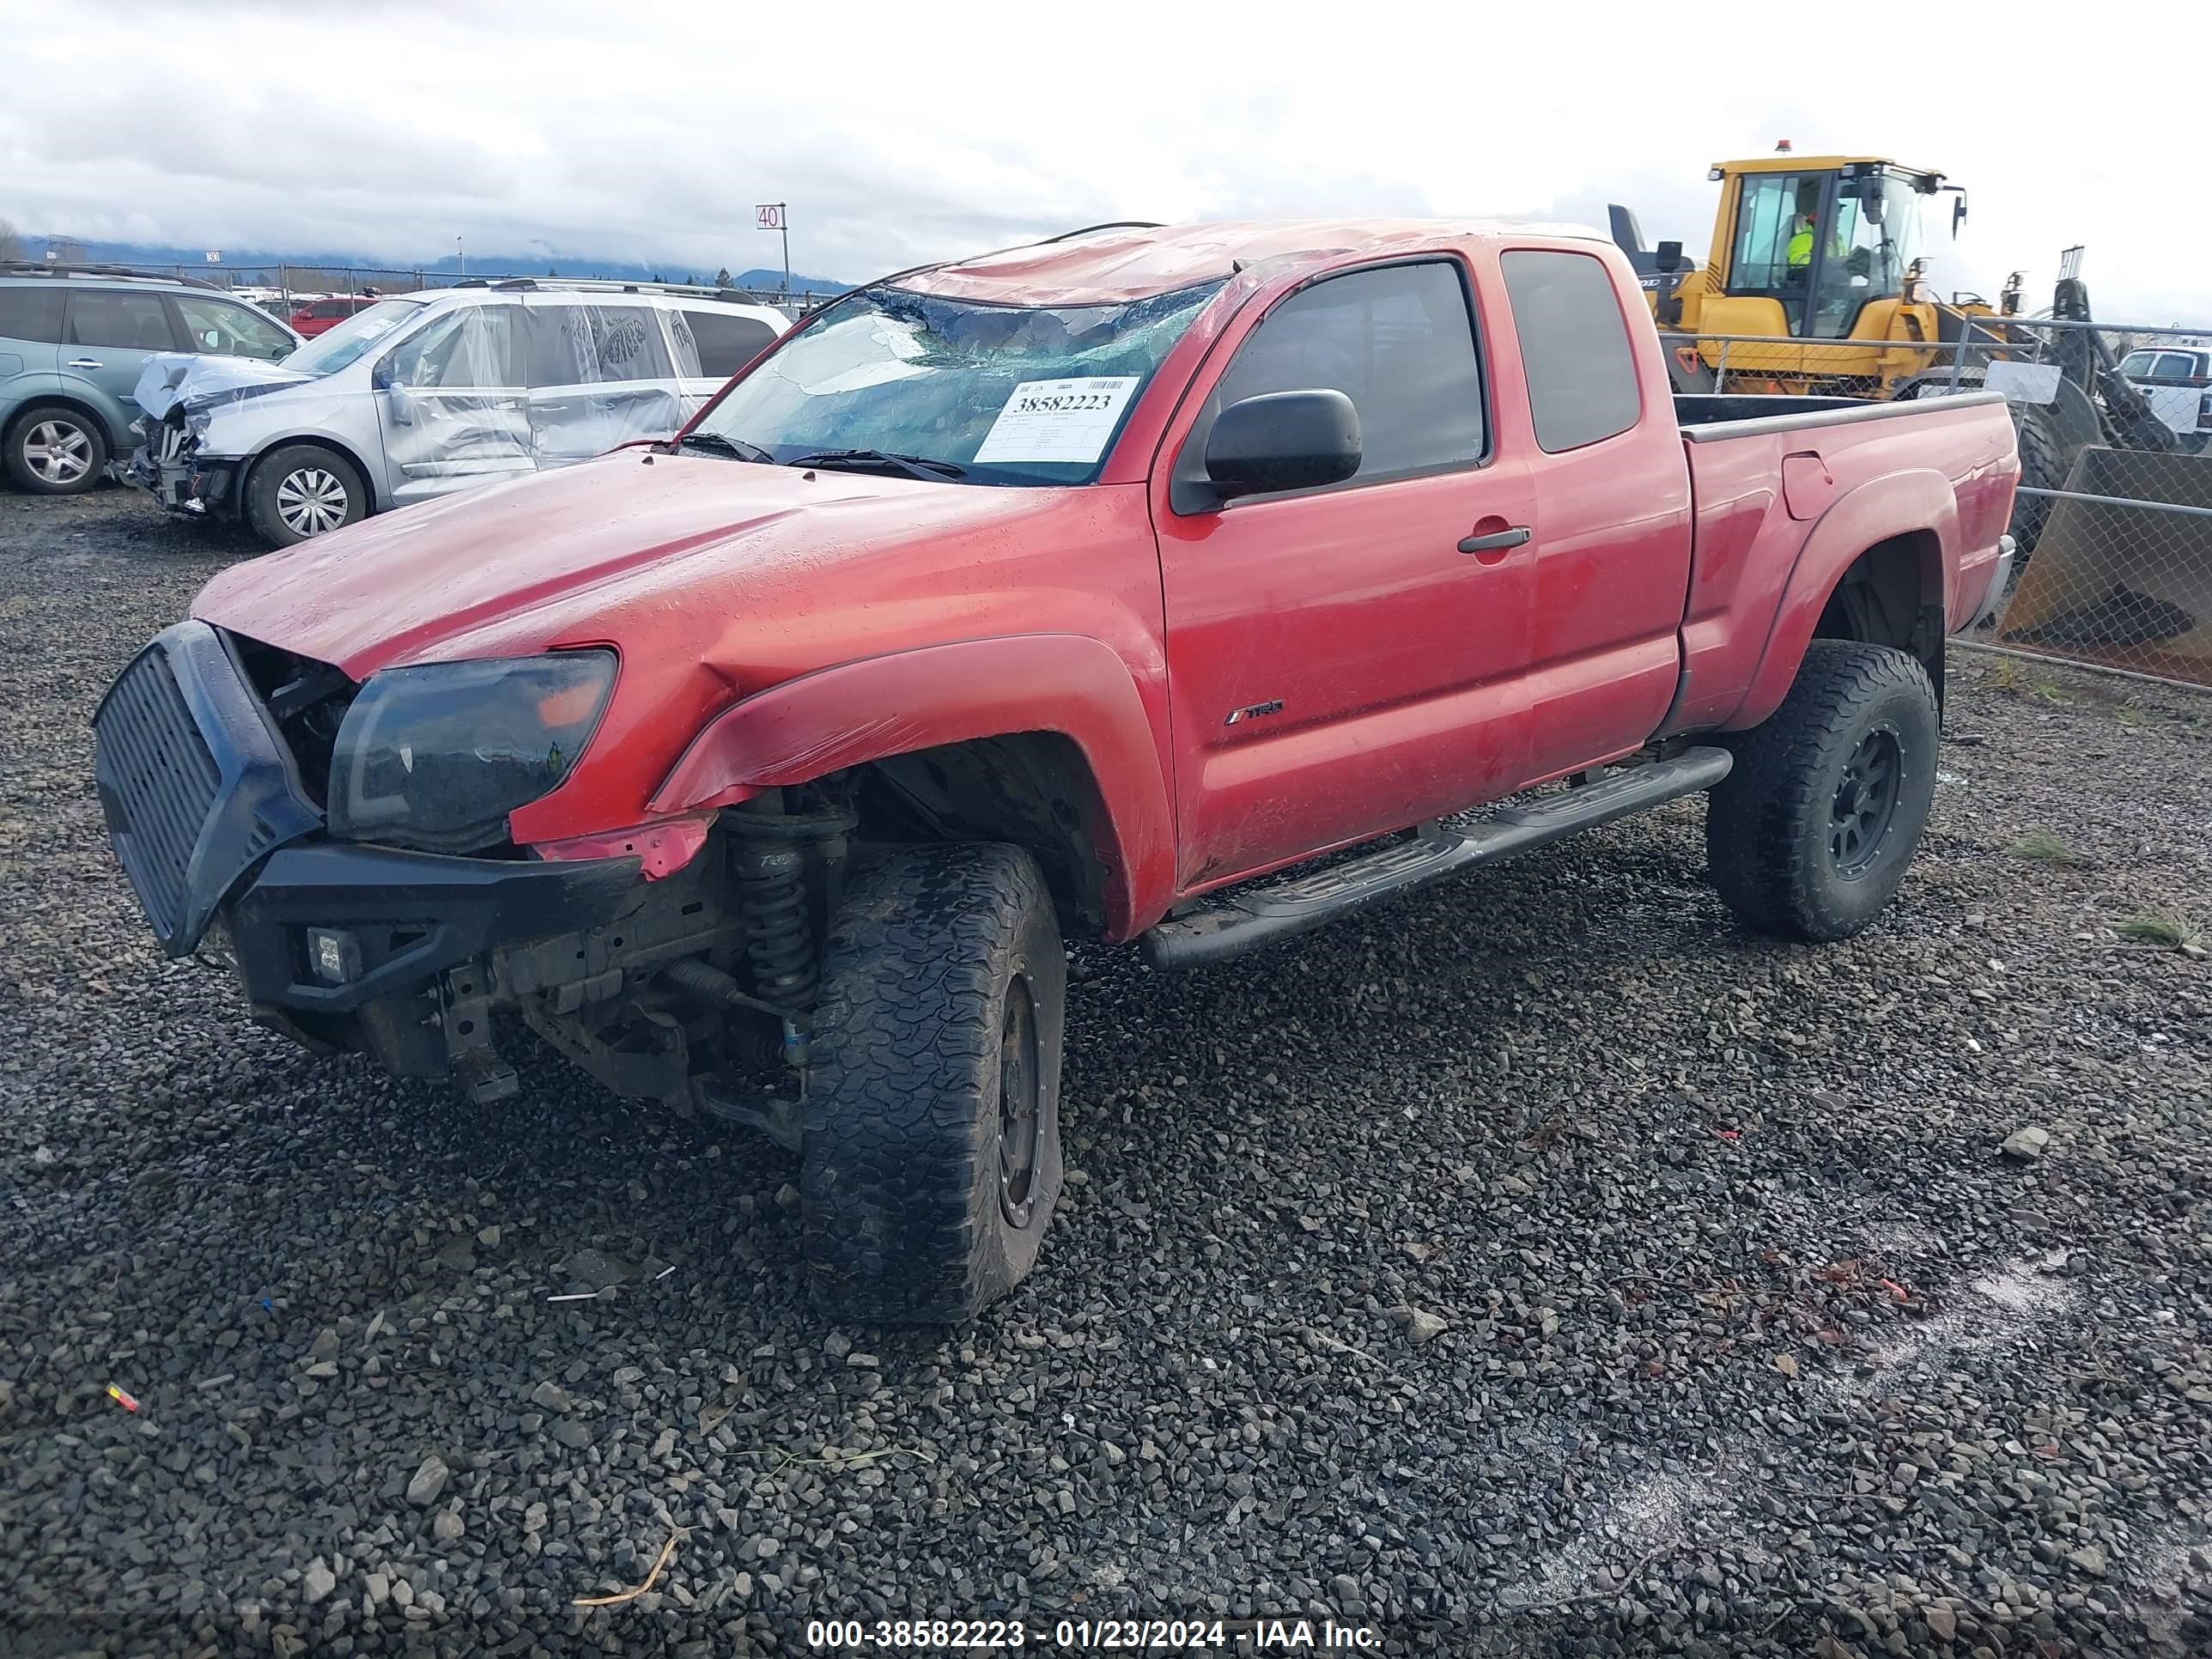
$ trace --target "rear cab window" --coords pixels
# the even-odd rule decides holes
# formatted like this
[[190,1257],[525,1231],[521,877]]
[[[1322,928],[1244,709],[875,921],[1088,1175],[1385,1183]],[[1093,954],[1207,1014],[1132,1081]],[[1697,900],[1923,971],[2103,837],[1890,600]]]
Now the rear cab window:
[[1456,260],[1440,258],[1349,271],[1322,279],[1281,301],[1240,345],[1178,456],[1174,483],[1178,512],[1210,504],[1204,460],[1207,436],[1220,410],[1252,397],[1285,391],[1335,390],[1349,398],[1358,415],[1363,449],[1361,466],[1339,489],[1478,465],[1487,452],[1487,427],[1480,362],[1465,279]]
[[1501,254],[1500,262],[1519,345],[1534,434],[1540,448],[1549,454],[1574,450],[1613,437],[1636,426],[1641,411],[1641,390],[1627,326],[1611,276],[1595,255],[1547,250],[1514,250]]

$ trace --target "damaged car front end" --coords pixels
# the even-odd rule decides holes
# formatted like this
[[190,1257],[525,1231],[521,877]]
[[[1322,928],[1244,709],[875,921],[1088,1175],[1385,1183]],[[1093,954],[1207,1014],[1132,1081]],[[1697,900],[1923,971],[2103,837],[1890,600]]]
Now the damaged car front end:
[[[389,668],[356,682],[341,671],[195,619],[167,629],[118,678],[94,714],[96,785],[115,852],[167,955],[213,954],[237,979],[256,1021],[318,1052],[361,1051],[401,1076],[457,1079],[481,1102],[513,1095],[518,1078],[498,1047],[497,1022],[519,1019],[618,1092],[714,1111],[785,1138],[796,1134],[794,1105],[758,1082],[804,1046],[803,1014],[752,994],[744,965],[751,906],[738,890],[781,821],[761,801],[747,826],[769,838],[750,842],[712,812],[556,845],[518,846],[507,815],[558,788],[592,740],[619,678],[617,655],[605,647]],[[842,858],[834,818],[797,856],[817,870]]]
[[128,459],[112,469],[120,481],[148,490],[165,509],[187,516],[234,518],[238,511],[237,480],[259,438],[243,415],[254,398],[307,383],[313,376],[253,360],[161,352],[148,358],[133,395],[142,412],[132,430],[140,441]]

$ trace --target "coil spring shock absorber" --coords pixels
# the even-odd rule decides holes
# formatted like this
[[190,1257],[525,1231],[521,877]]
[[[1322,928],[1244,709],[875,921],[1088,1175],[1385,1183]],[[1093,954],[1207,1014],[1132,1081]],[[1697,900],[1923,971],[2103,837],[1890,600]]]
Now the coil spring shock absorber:
[[748,931],[746,951],[757,994],[777,1006],[797,1008],[810,1006],[817,980],[805,883],[803,854],[796,842],[779,837],[763,837],[741,842],[735,849],[732,869],[738,885],[738,906]]
[[[779,1008],[802,1013],[811,1009],[819,978],[807,877],[806,842],[824,842],[825,866],[841,866],[844,835],[854,821],[848,814],[790,815],[773,811],[729,816],[737,836],[730,866],[737,884],[738,908],[747,933],[746,957],[757,996]],[[804,1069],[808,1059],[807,1027],[787,1015],[783,1021],[784,1059],[791,1066]]]

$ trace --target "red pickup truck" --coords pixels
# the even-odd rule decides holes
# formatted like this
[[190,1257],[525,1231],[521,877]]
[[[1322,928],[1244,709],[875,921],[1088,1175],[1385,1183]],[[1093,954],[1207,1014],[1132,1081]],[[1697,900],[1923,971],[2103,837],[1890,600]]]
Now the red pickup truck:
[[934,1321],[968,1316],[1030,1269],[1057,1195],[1066,940],[1136,941],[1159,968],[1218,961],[1448,874],[1702,792],[1712,879],[1747,924],[1828,940],[1864,927],[1896,891],[1930,806],[1946,635],[1972,624],[2002,590],[2017,462],[2011,422],[1995,395],[1905,403],[1674,395],[1631,267],[1595,233],[1488,222],[1307,222],[1096,230],[888,278],[827,305],[734,380],[677,441],[384,517],[224,573],[121,674],[96,714],[96,780],[118,858],[170,953],[211,948],[233,964],[256,1018],[318,1049],[361,1049],[407,1076],[455,1076],[483,1101],[518,1089],[500,1047],[525,1025],[616,1091],[750,1123],[798,1152],[808,1273],[825,1308],[868,1318]]

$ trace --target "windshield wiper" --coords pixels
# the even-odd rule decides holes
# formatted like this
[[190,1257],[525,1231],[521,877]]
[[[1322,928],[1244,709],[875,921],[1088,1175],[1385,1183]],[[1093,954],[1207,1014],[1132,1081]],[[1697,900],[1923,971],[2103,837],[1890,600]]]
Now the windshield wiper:
[[712,431],[696,431],[683,434],[678,441],[679,446],[701,447],[724,453],[744,461],[774,465],[774,457],[768,451],[757,446]]
[[849,466],[887,471],[924,480],[954,479],[966,477],[967,469],[957,464],[913,455],[884,452],[868,447],[820,451],[799,457],[785,465],[804,467],[830,467]]

